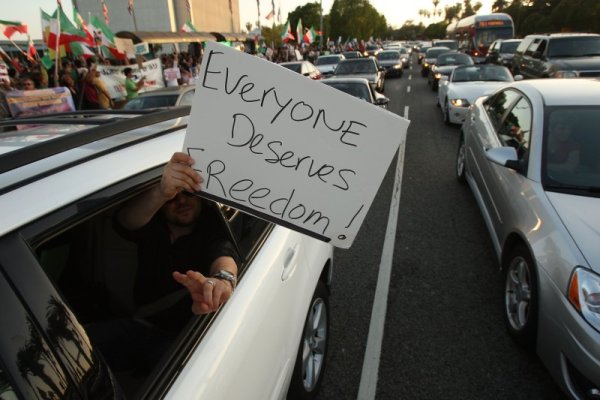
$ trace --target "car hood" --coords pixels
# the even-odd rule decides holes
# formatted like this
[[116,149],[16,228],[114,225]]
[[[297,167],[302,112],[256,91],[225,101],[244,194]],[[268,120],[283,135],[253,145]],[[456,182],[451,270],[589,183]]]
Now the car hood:
[[547,192],[547,196],[561,219],[566,228],[593,270],[600,273],[600,247],[598,244],[600,236],[600,198],[581,196],[551,192]]
[[576,70],[580,71],[593,70],[600,70],[600,57],[580,57],[578,58],[553,58],[552,62],[556,70]]
[[429,64],[435,64],[435,63],[437,60],[437,58],[424,58],[424,62],[428,63]]
[[449,75],[458,65],[446,65],[444,66],[436,65],[436,72],[438,72],[445,75]]
[[450,98],[460,98],[467,99],[471,104],[478,98],[491,93],[500,87],[510,84],[510,82],[480,81],[471,81],[467,82],[461,82],[451,83],[448,92]]

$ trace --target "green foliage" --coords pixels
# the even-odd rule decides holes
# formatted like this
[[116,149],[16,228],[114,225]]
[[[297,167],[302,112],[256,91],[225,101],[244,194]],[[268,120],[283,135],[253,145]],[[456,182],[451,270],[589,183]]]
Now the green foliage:
[[387,22],[384,16],[379,14],[375,8],[370,4],[368,0],[334,0],[329,16],[330,17],[331,37],[336,37],[366,39],[371,37],[378,38],[385,37],[388,31]]

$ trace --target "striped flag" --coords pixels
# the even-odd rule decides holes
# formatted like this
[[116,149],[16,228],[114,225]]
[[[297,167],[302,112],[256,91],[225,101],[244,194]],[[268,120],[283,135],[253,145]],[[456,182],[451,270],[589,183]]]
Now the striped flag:
[[265,18],[268,20],[270,20],[274,15],[273,11],[270,11],[266,16]]
[[101,0],[101,2],[104,18],[106,25],[108,25],[110,24],[110,20],[109,16],[108,9],[104,1],[105,0]]
[[299,45],[300,44],[303,42],[304,31],[303,33],[303,28],[301,20],[301,18],[299,18],[296,29],[296,41]]
[[3,32],[6,37],[10,39],[14,33],[18,32],[24,34],[28,33],[28,25],[20,22],[0,20],[0,28],[4,28]]

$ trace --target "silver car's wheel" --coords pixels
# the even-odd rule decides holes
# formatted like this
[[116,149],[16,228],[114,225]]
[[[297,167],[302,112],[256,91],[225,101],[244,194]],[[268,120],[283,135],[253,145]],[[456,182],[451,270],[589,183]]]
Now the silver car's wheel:
[[537,280],[534,263],[527,249],[524,245],[520,244],[511,250],[506,259],[506,263],[504,267],[505,288],[504,289],[504,316],[506,325],[511,336],[520,344],[526,346],[534,345],[537,328],[538,300],[537,299]]
[[320,281],[315,290],[308,312],[298,352],[296,363],[288,393],[288,399],[314,399],[318,393],[323,377],[328,346],[329,320],[329,312],[328,291],[325,285]]
[[465,163],[466,151],[464,139],[461,133],[457,154],[456,161],[456,176],[458,181],[462,183],[466,182],[465,175],[465,170],[466,166]]

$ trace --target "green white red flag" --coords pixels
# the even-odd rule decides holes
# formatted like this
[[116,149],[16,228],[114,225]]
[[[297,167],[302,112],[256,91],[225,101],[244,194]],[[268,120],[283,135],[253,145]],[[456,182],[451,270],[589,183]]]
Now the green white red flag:
[[303,28],[301,18],[299,18],[296,29],[296,40],[298,44],[300,44],[302,43],[304,34],[303,33]]
[[5,36],[9,39],[16,33],[18,32],[22,34],[28,34],[28,29],[27,25],[16,21],[12,21],[0,20],[0,28],[3,32]]
[[286,23],[283,29],[281,34],[281,38],[284,43],[286,43],[290,40],[295,40],[295,38],[292,33],[291,28],[289,21],[286,21]]

